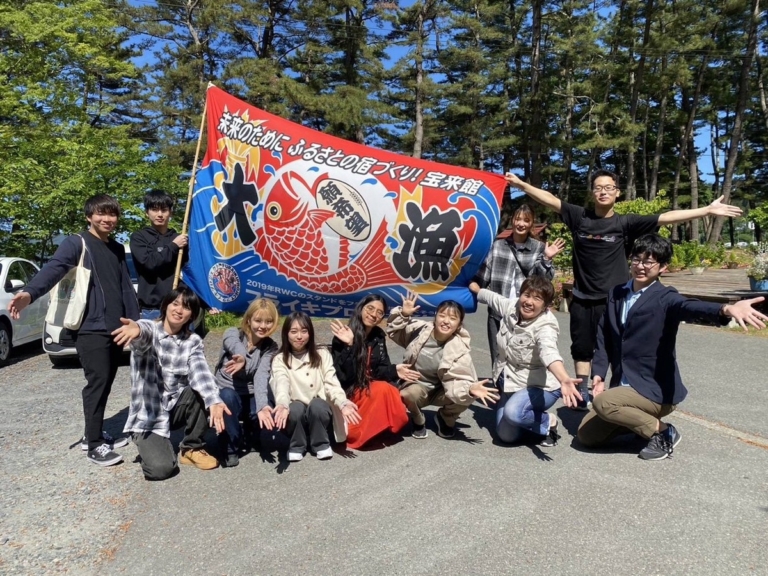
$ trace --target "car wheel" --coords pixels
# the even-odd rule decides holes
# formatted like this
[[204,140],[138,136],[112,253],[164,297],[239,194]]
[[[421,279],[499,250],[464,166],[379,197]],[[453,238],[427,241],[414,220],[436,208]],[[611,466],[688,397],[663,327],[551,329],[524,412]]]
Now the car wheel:
[[12,348],[12,336],[11,329],[6,321],[0,321],[0,366],[6,365],[10,357]]

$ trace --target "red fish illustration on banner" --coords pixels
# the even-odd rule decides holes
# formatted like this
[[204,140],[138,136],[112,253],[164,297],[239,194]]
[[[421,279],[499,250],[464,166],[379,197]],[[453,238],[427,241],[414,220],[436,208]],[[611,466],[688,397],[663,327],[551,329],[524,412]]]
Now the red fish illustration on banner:
[[[294,190],[297,185],[309,190],[308,186],[301,176],[292,172],[285,172],[273,187],[265,199],[264,229],[255,245],[255,251],[280,274],[293,278],[303,286],[317,292],[345,294],[356,292],[362,288],[398,283],[403,280],[392,270],[392,265],[382,258],[384,241],[388,233],[386,222],[382,221],[376,234],[363,252],[353,261],[349,261],[349,239],[344,237],[339,238],[340,249],[339,254],[341,269],[331,274],[325,237],[321,231],[321,226],[336,215],[335,210],[310,208],[308,203],[302,200]],[[318,188],[329,181],[326,174],[316,181],[312,191],[315,195]]]

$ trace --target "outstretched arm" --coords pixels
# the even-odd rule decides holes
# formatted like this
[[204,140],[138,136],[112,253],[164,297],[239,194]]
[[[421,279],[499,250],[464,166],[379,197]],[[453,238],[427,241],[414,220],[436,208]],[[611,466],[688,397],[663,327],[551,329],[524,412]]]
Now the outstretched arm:
[[559,213],[561,212],[562,201],[551,193],[537,188],[525,182],[515,175],[508,172],[505,176],[506,181],[512,186],[520,189],[527,195],[535,200]]
[[742,210],[738,207],[722,203],[724,196],[721,196],[706,207],[694,209],[669,211],[660,215],[658,221],[659,225],[665,225],[676,224],[708,216],[738,217],[742,214]]

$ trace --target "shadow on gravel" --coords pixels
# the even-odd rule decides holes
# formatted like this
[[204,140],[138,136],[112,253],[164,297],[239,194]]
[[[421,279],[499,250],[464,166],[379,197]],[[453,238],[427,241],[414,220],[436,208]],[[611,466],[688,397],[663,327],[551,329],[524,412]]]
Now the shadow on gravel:
[[41,341],[36,341],[14,347],[6,365],[9,366],[43,354],[42,343]]
[[104,420],[104,429],[115,438],[119,437],[123,435],[123,429],[127,420],[129,410],[129,406],[126,406],[115,414]]

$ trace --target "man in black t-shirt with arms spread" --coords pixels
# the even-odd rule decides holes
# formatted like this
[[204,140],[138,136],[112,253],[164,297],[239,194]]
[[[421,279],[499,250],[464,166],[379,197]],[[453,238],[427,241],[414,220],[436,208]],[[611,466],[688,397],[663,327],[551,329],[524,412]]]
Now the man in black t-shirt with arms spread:
[[594,202],[594,210],[564,202],[549,192],[536,188],[508,172],[506,179],[511,185],[520,189],[533,199],[559,213],[573,236],[573,262],[574,280],[573,299],[570,309],[571,354],[575,364],[576,378],[582,378],[580,392],[585,401],[578,406],[583,410],[588,409],[588,384],[598,322],[605,309],[606,297],[613,287],[627,282],[629,278],[628,256],[635,240],[644,234],[654,232],[659,226],[676,224],[710,215],[736,217],[741,214],[741,209],[721,203],[722,196],[705,208],[671,211],[658,215],[643,216],[633,214],[621,215],[615,214],[614,207],[620,194],[617,175],[606,170],[596,170],[591,177],[591,190]]

